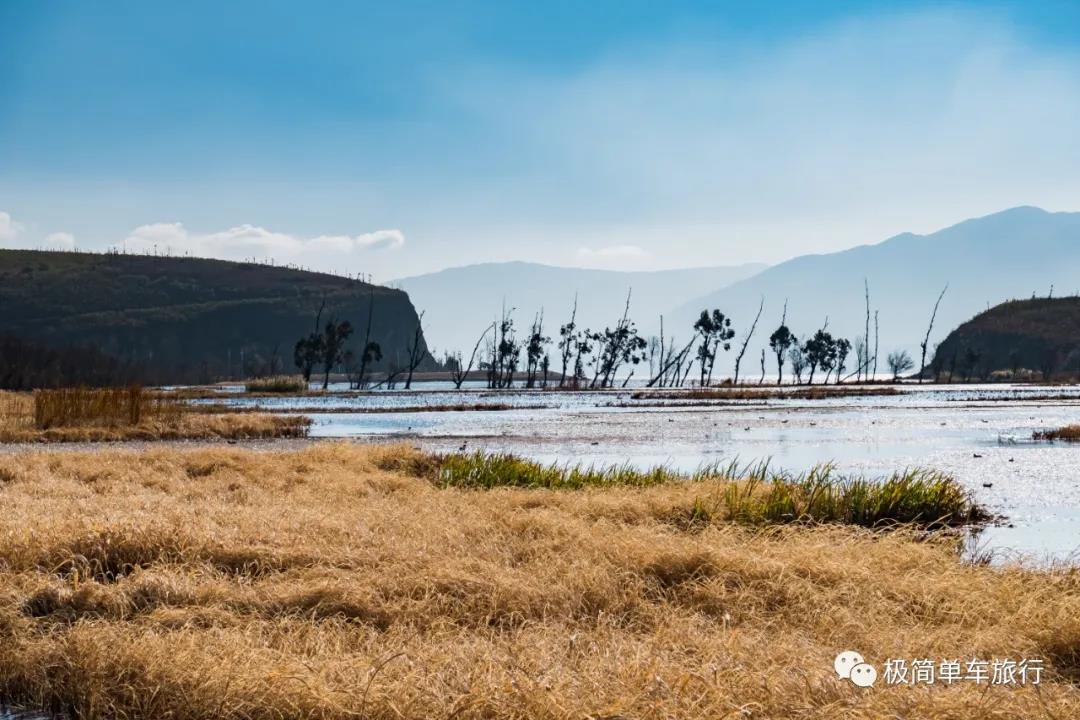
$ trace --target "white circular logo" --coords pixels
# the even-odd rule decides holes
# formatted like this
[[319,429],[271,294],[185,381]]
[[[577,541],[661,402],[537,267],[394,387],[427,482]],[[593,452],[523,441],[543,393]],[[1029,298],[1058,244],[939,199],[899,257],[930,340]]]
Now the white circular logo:
[[856,652],[848,650],[842,652],[837,655],[834,661],[834,668],[838,676],[843,679],[850,679],[851,670],[857,665],[866,663],[862,655]]

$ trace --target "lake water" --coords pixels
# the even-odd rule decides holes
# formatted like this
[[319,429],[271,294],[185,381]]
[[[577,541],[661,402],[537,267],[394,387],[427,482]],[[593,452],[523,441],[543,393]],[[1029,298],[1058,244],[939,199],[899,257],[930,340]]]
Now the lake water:
[[[242,406],[258,404],[278,412],[300,412],[313,418],[313,437],[401,439],[435,450],[477,449],[509,451],[545,462],[599,464],[667,465],[687,472],[713,461],[754,462],[769,459],[774,467],[799,473],[821,462],[834,462],[841,472],[877,476],[910,467],[929,467],[949,472],[972,491],[977,501],[1009,519],[1006,524],[985,529],[979,543],[994,549],[999,559],[1021,556],[1040,561],[1080,560],[1080,445],[1032,441],[1033,431],[1080,422],[1080,387],[966,386],[906,386],[902,395],[803,400],[785,399],[715,402],[634,399],[632,390],[588,393],[514,390],[507,391],[424,389],[357,394],[337,393],[311,398],[252,398],[230,395],[228,403]],[[508,405],[504,410],[431,411],[439,406]]]

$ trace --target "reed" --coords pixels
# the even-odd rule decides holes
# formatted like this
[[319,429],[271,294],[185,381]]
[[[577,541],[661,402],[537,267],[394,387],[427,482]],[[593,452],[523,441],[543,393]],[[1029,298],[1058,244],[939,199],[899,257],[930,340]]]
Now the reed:
[[0,430],[7,429],[25,429],[32,428],[34,423],[34,397],[29,393],[0,391]]
[[104,390],[98,389],[39,390],[33,394],[0,392],[0,443],[41,443],[178,440],[238,440],[307,437],[310,419],[297,415],[282,416],[256,412],[205,412],[201,406],[190,405],[182,398],[170,393],[154,393],[137,388]]
[[182,402],[167,395],[145,391],[140,385],[126,388],[76,388],[44,389],[34,391],[34,425],[40,430],[61,427],[100,426],[106,427],[135,426],[150,418],[177,417],[182,411]]
[[294,376],[278,375],[269,377],[249,379],[245,383],[245,391],[249,393],[288,394],[302,393],[307,392],[309,388],[301,376]]

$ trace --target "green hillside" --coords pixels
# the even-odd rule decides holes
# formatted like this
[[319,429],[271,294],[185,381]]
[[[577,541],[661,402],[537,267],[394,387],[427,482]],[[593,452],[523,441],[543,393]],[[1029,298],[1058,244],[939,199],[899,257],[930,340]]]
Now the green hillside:
[[991,308],[958,327],[937,347],[932,368],[944,380],[951,374],[957,379],[988,378],[992,376],[1046,379],[1076,377],[1080,372],[1080,297],[1010,301]]
[[243,375],[293,371],[293,347],[298,338],[312,330],[316,313],[325,300],[324,319],[350,320],[359,335],[367,322],[369,301],[374,300],[373,338],[382,345],[387,364],[405,360],[406,347],[417,325],[417,315],[406,293],[341,277],[286,268],[205,259],[113,254],[89,254],[0,249],[0,335],[12,336],[51,348],[92,348],[122,363],[141,367],[150,382],[202,382]]

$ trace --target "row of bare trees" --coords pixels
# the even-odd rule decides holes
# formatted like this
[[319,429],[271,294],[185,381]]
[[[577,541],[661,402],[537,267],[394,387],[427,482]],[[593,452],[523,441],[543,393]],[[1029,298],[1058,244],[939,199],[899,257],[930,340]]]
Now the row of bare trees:
[[[499,317],[483,329],[467,359],[461,352],[446,352],[442,365],[459,389],[475,369],[481,373],[490,389],[508,388],[520,381],[528,388],[550,386],[556,373],[558,388],[607,388],[627,385],[643,366],[648,368],[646,387],[681,387],[687,385],[695,368],[697,385],[712,385],[718,357],[732,350],[736,329],[731,318],[718,309],[702,309],[685,344],[666,334],[661,315],[659,337],[643,338],[630,316],[631,297],[628,293],[622,314],[613,325],[597,330],[578,326],[576,296],[567,322],[560,325],[556,339],[546,335],[544,311],[536,313],[526,332],[519,334],[514,318],[515,308],[504,307]],[[768,349],[761,348],[759,384],[765,384],[767,352],[771,351],[776,363],[776,384],[783,384],[787,367],[793,384],[868,381],[877,375],[879,351],[879,314],[871,309],[869,285],[864,282],[866,309],[864,334],[853,341],[829,333],[827,317],[821,328],[800,339],[787,324],[787,304],[785,300],[779,326],[768,336]],[[382,347],[372,339],[374,300],[372,296],[359,353],[346,347],[353,330],[351,323],[330,318],[323,324],[324,302],[316,314],[313,331],[295,344],[295,362],[307,382],[317,367],[322,369],[324,390],[335,367],[344,367],[353,387],[368,387],[373,366],[383,360]],[[411,387],[415,371],[429,354],[423,342],[423,311],[407,345],[404,362],[388,362],[384,379],[378,384],[393,388],[403,377],[406,390]],[[732,383],[739,384],[743,361],[765,310],[764,297],[734,357]],[[915,368],[908,352],[897,350],[885,358],[894,379]],[[921,345],[920,383],[924,373],[928,345],[939,307],[945,294],[944,289],[934,306],[926,336]],[[555,372],[550,347],[553,343],[560,369]]]
[[[643,365],[648,367],[647,387],[681,387],[687,385],[695,369],[699,386],[712,385],[717,358],[731,350],[736,331],[731,318],[718,309],[702,309],[685,344],[666,334],[661,315],[659,337],[642,338],[630,316],[630,293],[616,325],[595,330],[578,326],[576,296],[567,322],[560,325],[555,343],[555,361],[562,363],[557,382],[559,387],[584,388],[604,388],[627,384]],[[866,310],[864,334],[852,340],[829,333],[827,317],[822,327],[802,339],[787,325],[787,305],[785,301],[779,325],[768,338],[768,350],[761,348],[759,384],[765,384],[767,354],[770,349],[776,361],[776,384],[783,384],[786,366],[794,383],[868,381],[877,376],[879,361],[879,312],[872,310],[869,283],[864,281]],[[454,383],[459,389],[474,367],[482,371],[490,388],[511,388],[523,368],[525,387],[548,387],[553,361],[548,349],[553,339],[544,334],[544,312],[537,313],[526,334],[519,338],[513,318],[514,308],[503,309],[501,316],[484,329],[466,363],[461,353],[447,355]],[[732,383],[739,383],[743,361],[766,307],[763,299],[734,357]],[[885,361],[894,379],[915,368],[909,353],[899,350],[889,353]],[[927,349],[939,307],[946,290],[937,298],[923,344],[919,378],[924,375]]]

